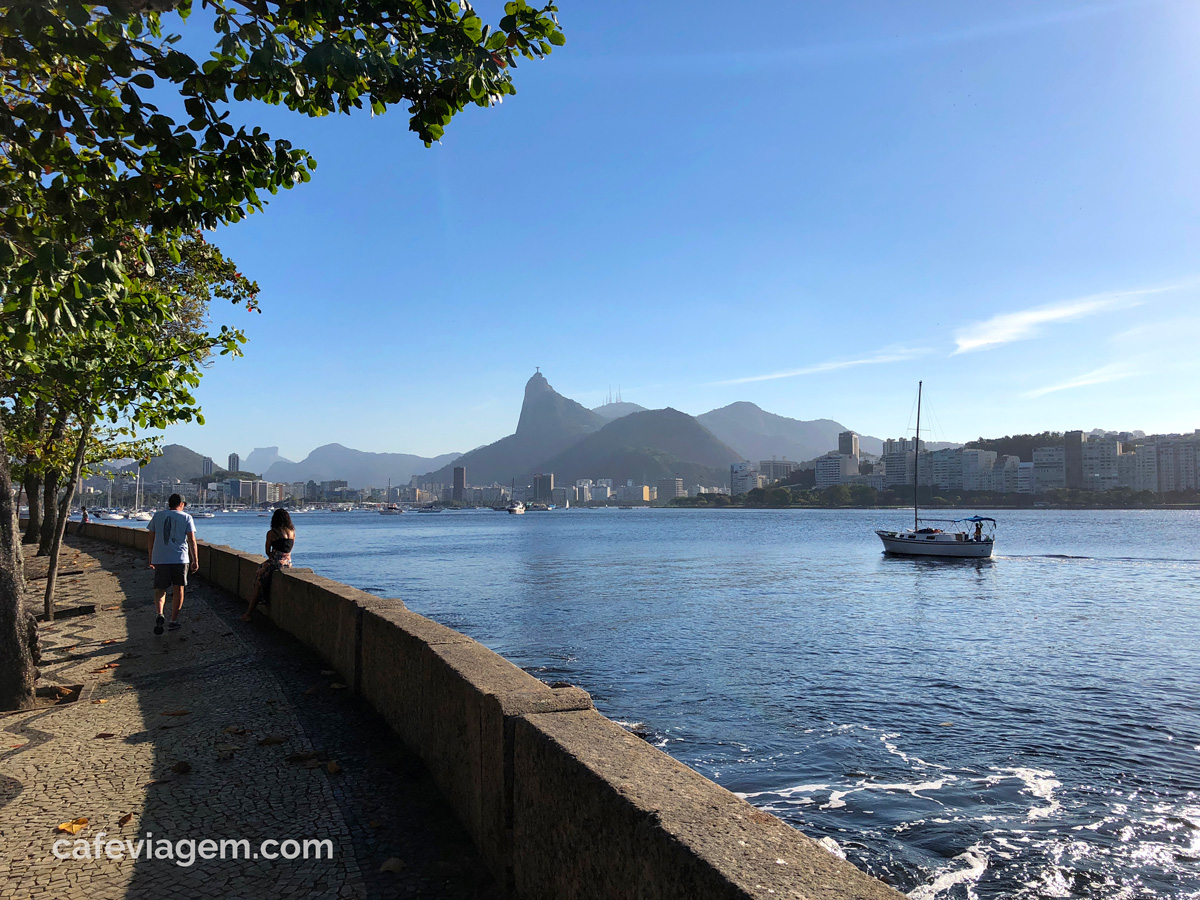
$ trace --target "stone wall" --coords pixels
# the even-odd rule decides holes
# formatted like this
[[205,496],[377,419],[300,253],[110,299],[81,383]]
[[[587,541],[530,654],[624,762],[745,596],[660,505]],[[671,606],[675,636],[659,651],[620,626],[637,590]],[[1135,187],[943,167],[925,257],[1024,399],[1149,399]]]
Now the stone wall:
[[[471,639],[408,610],[400,600],[384,600],[298,568],[276,575],[265,615],[319,654],[349,687],[377,709],[404,742],[421,757],[500,882],[523,899],[794,898],[798,900],[896,900],[902,896],[829,852],[780,820],[757,809],[595,712],[589,694],[575,687],[552,688]],[[263,557],[200,542],[198,575],[246,600]],[[146,551],[149,539],[145,529],[91,522],[87,536]]]

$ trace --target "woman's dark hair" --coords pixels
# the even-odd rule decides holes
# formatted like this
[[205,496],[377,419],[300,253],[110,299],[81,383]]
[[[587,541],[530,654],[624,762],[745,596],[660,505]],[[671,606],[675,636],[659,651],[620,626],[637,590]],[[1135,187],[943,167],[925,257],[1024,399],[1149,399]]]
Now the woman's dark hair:
[[279,508],[274,511],[271,520],[271,529],[274,530],[286,529],[294,531],[294,527],[290,516],[287,510],[283,508]]

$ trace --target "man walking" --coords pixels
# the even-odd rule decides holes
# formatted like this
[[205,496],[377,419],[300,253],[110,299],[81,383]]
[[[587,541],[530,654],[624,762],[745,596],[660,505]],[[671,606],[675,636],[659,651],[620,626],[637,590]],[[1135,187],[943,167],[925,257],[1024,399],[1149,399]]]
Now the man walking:
[[167,589],[171,587],[173,598],[172,616],[168,628],[173,631],[181,627],[178,618],[182,608],[188,571],[195,573],[199,568],[194,521],[190,515],[182,511],[185,504],[181,496],[175,492],[168,499],[169,509],[156,512],[146,528],[150,531],[149,564],[154,571],[154,586],[157,614],[154,634],[161,635],[164,630],[164,605]]

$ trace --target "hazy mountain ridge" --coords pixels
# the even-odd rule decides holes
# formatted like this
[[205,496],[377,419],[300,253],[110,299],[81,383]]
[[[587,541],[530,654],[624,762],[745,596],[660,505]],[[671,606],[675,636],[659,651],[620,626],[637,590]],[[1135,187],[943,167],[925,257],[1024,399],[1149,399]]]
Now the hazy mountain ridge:
[[593,412],[609,420],[613,420],[619,418],[638,412],[647,411],[647,408],[634,403],[619,401],[614,401],[592,409]]
[[721,442],[695,418],[672,408],[636,412],[614,420],[599,431],[539,465],[539,471],[551,472],[566,485],[580,478],[610,477],[620,484],[631,478],[638,484],[654,484],[658,479],[675,476],[683,477],[686,485],[728,483],[728,466],[741,458],[737,451]]
[[280,456],[278,446],[271,446],[262,448],[256,448],[247,456],[241,459],[241,467],[247,471],[265,473],[277,462],[291,463],[292,461]]
[[[755,462],[774,457],[800,461],[813,459],[838,448],[838,434],[851,429],[832,419],[802,420],[793,419],[766,412],[753,403],[742,401],[700,415],[696,418],[719,439],[739,452],[742,458]],[[868,436],[860,436],[860,448],[863,452],[877,455],[882,452],[882,440]]]
[[393,485],[407,484],[413,475],[444,464],[459,457],[458,453],[445,454],[432,458],[400,453],[378,453],[356,450],[334,442],[314,449],[304,460],[295,463],[284,461],[275,462],[264,474],[265,480],[279,482],[346,480],[351,487],[385,487],[390,478]]

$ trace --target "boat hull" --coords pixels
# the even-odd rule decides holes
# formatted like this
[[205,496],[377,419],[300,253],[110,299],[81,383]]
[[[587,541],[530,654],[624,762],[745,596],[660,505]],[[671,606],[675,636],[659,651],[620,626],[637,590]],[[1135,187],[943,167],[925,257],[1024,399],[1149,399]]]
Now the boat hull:
[[952,533],[925,534],[905,532],[876,531],[877,536],[881,539],[886,553],[897,555],[954,558],[988,558],[992,555],[994,542],[990,540],[977,541],[967,540],[958,540],[956,535]]

